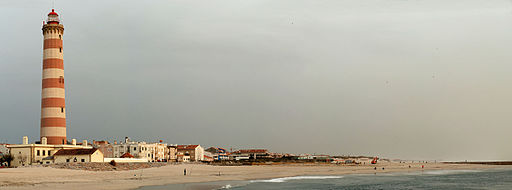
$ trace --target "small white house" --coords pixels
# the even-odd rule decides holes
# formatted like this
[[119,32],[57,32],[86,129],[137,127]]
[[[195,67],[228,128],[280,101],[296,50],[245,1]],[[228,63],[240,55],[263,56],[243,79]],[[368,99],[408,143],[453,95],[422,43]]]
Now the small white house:
[[60,163],[79,162],[102,162],[104,161],[104,157],[102,152],[95,148],[91,149],[62,149],[58,151],[53,155],[54,159],[54,163]]

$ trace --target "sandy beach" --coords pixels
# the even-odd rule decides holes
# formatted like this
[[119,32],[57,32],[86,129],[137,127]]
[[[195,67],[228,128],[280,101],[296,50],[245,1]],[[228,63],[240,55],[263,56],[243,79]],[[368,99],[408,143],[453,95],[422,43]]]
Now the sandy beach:
[[[427,164],[417,163],[382,163],[375,165],[361,165],[357,166],[328,164],[324,165],[304,165],[300,164],[288,165],[242,166],[215,166],[200,164],[187,164],[169,165],[141,170],[119,171],[89,171],[65,169],[59,169],[48,167],[38,167],[18,168],[0,169],[0,189],[14,189],[18,190],[27,189],[106,189],[110,190],[125,189],[134,189],[143,186],[161,185],[170,184],[235,180],[267,179],[271,178],[306,175],[333,175],[394,172],[421,171],[421,166],[425,164],[425,170],[443,170],[509,168],[512,166],[479,165],[471,164],[453,164],[431,163]],[[189,175],[185,176],[183,174],[184,169],[187,169]],[[377,170],[373,169],[377,166]]]

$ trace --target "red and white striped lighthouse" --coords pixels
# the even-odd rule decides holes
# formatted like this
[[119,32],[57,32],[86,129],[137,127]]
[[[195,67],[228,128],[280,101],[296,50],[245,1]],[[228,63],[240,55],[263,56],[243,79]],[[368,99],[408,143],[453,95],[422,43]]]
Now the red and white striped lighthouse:
[[64,76],[63,51],[63,36],[64,28],[62,24],[60,24],[59,15],[52,9],[45,24],[43,24],[42,30],[44,38],[43,53],[42,87],[41,114],[40,137],[47,137],[47,144],[66,144],[66,118],[65,99]]

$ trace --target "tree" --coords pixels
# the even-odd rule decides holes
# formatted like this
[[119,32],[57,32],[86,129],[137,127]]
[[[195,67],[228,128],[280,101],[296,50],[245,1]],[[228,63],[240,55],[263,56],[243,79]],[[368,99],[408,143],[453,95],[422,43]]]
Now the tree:
[[7,162],[8,166],[11,166],[11,161],[15,158],[11,155],[9,154],[5,154],[1,157],[0,158],[0,163],[2,163]]

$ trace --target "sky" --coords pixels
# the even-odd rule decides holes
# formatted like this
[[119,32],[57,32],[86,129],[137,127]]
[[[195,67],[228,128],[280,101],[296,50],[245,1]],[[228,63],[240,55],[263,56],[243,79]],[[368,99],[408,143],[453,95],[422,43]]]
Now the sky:
[[503,0],[270,0],[174,0],[130,1],[126,0],[54,1],[7,0],[0,2],[0,79],[0,142],[21,143],[22,136],[29,136],[30,142],[39,139],[42,59],[42,22],[51,10],[53,4],[65,27],[63,48],[66,80],[67,132],[68,139],[109,140],[123,140],[126,135],[133,140],[153,142],[160,140],[173,144],[200,144],[204,147],[214,146],[237,149],[248,148],[266,148],[273,152],[379,156],[389,158],[445,160],[512,160],[512,117],[512,74],[510,46],[512,42],[512,1]]

